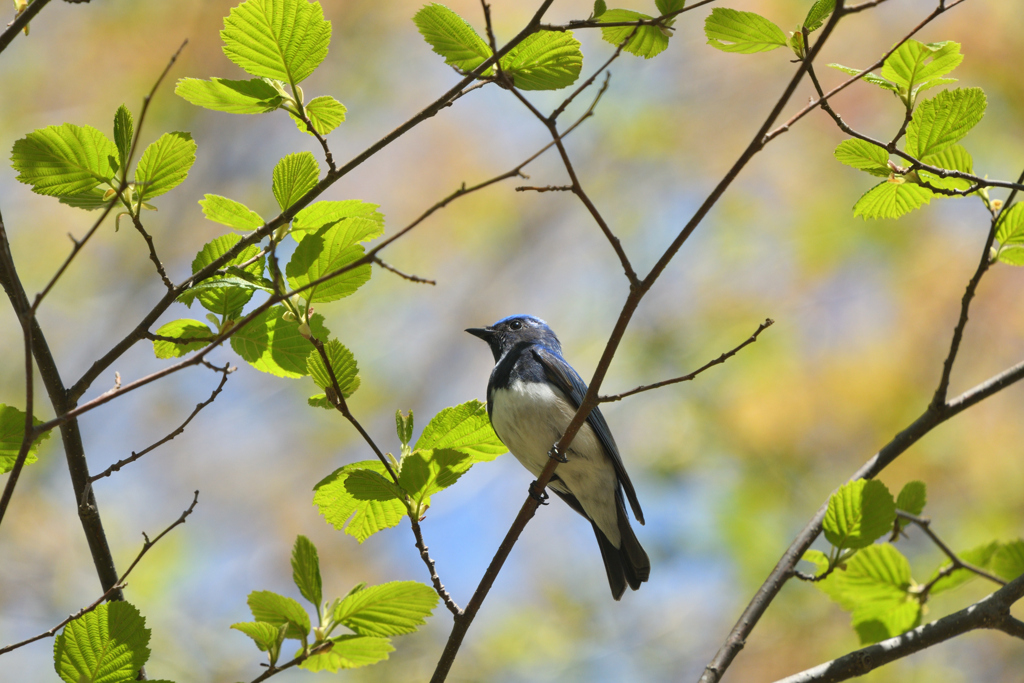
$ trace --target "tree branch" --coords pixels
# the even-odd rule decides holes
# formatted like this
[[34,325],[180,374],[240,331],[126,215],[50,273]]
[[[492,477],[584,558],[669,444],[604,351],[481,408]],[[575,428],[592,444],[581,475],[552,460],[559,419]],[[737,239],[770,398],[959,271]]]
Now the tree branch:
[[16,17],[0,35],[0,52],[6,49],[20,31],[25,28],[34,17],[47,5],[50,0],[34,0],[25,9],[25,10]]
[[748,339],[729,351],[723,353],[718,357],[690,373],[685,375],[647,385],[643,385],[623,393],[600,397],[598,402],[613,402],[643,392],[686,381],[692,380],[697,376],[712,367],[723,363],[747,346],[755,342],[760,334],[766,329],[775,323],[773,319],[767,318]]
[[861,676],[879,667],[973,630],[985,628],[999,630],[1017,638],[1024,638],[1024,625],[1009,614],[1010,607],[1024,596],[1024,574],[982,600],[960,611],[897,636],[850,653],[834,660],[780,680],[775,683],[833,683]]
[[197,404],[192,412],[179,427],[158,441],[138,452],[133,451],[130,457],[120,460],[102,472],[90,477],[89,481],[94,482],[102,478],[107,477],[120,470],[125,466],[135,461],[183,433],[188,424],[192,421],[201,410],[209,405],[216,399],[223,389],[231,373],[237,369],[227,364],[221,369],[209,363],[203,364],[222,375],[219,383],[207,400]]
[[174,528],[184,523],[197,504],[199,491],[194,492],[194,498],[190,506],[184,511],[180,517],[151,541],[144,532],[144,545],[134,560],[128,568],[109,589],[94,602],[68,617],[52,628],[31,638],[0,648],[0,655],[45,638],[55,636],[58,631],[72,621],[93,610],[106,600],[114,599],[114,593],[119,593],[124,586],[127,578],[148,550]]

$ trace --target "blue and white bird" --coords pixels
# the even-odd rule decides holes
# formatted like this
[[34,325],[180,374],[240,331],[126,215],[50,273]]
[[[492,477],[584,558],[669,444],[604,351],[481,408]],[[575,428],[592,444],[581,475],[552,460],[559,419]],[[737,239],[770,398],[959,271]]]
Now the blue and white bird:
[[[564,358],[557,337],[544,321],[530,315],[513,315],[486,327],[465,330],[488,343],[496,362],[487,387],[487,409],[494,430],[511,453],[535,476],[539,476],[549,459],[552,448],[564,433],[587,392],[587,385]],[[599,409],[595,407],[576,436],[549,483],[549,487],[574,510],[591,522],[599,545],[614,599],[619,601],[627,585],[635,591],[649,577],[650,561],[631,527],[623,499],[624,493],[637,520],[644,524],[643,513],[608,426]]]

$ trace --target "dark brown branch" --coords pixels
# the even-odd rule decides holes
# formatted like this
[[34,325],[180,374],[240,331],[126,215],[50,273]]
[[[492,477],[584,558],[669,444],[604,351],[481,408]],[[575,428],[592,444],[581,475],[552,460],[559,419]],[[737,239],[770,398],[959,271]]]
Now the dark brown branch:
[[329,651],[333,646],[333,641],[327,640],[316,646],[311,648],[307,652],[300,654],[288,662],[280,666],[270,665],[262,665],[268,666],[267,671],[251,681],[251,683],[260,683],[283,671],[291,668],[300,664],[311,656],[318,654],[322,651]]
[[314,126],[303,108],[298,117],[306,126],[309,133],[315,137],[322,147],[325,156],[325,160],[331,173],[336,171],[336,166],[331,152],[324,136],[319,133]]
[[174,528],[184,523],[186,519],[192,512],[197,504],[199,491],[194,492],[194,498],[190,506],[182,514],[179,518],[151,541],[143,532],[144,540],[143,547],[129,567],[107,591],[91,604],[71,615],[52,628],[31,638],[0,648],[0,655],[48,637],[54,637],[59,630],[72,621],[92,611],[106,600],[113,599],[114,593],[119,593],[124,586],[127,578],[148,550]]
[[611,245],[619,260],[631,288],[635,288],[639,283],[639,279],[619,239],[613,232],[595,205],[583,189],[557,129],[557,118],[578,94],[593,84],[598,76],[609,68],[613,61],[621,55],[623,49],[637,29],[620,43],[612,56],[548,116],[544,116],[537,108],[533,106],[517,88],[508,85],[508,88],[548,130],[558,151],[571,182],[571,190],[583,203]]
[[774,319],[768,318],[755,331],[751,336],[739,345],[715,358],[691,373],[681,376],[647,385],[643,385],[623,393],[600,397],[598,402],[613,402],[643,392],[682,382],[691,380],[710,368],[725,362],[745,347],[755,342],[760,334],[774,323]]
[[1010,615],[1010,607],[1024,596],[1024,574],[992,594],[967,608],[897,636],[850,653],[839,658],[778,681],[775,683],[834,683],[861,676],[883,665],[905,657],[973,630],[982,629],[1000,630],[1016,638],[1024,638],[1024,624]]
[[403,278],[412,282],[433,285],[437,284],[436,280],[425,278],[415,275],[405,273],[375,256],[373,262],[387,270]]
[[621,22],[602,22],[598,19],[574,20],[562,25],[541,25],[541,30],[554,31],[564,31],[588,28],[623,27],[630,27],[653,26],[664,27],[666,21],[679,15],[716,1],[717,0],[701,0],[676,11],[650,19]]
[[29,6],[10,23],[0,36],[0,52],[6,49],[20,31],[24,29],[33,18],[47,5],[50,0],[34,0]]
[[513,189],[517,192],[532,191],[540,193],[555,191],[573,191],[574,188],[570,185],[564,186],[558,186],[548,185],[543,187],[531,186],[518,186]]
[[[992,218],[989,232],[976,269],[966,288],[962,298],[960,315],[951,340],[949,353],[944,361],[939,384],[933,397],[932,406],[938,406],[945,402],[952,370],[968,319],[969,308],[981,279],[992,263],[990,254],[1000,222],[1013,202],[1018,190],[1014,188],[1011,192],[1001,211]],[[1018,179],[1018,184],[1024,182],[1024,171]]]
[[221,374],[220,382],[207,400],[197,404],[192,412],[179,427],[155,443],[138,452],[132,452],[131,456],[118,461],[99,474],[91,476],[88,481],[92,482],[108,476],[140,458],[183,433],[185,429],[201,410],[209,405],[216,399],[223,389],[228,379],[229,374],[236,369],[228,364],[221,368],[205,363],[211,369]]
[[169,292],[175,291],[175,286],[168,277],[163,265],[156,252],[154,241],[150,235],[145,229],[142,223],[138,212],[131,215],[133,225],[146,241],[149,253],[149,258],[153,262],[162,281]]
[[[30,311],[18,311],[16,306],[17,316],[23,332],[25,385],[25,420],[23,438],[12,468],[9,472],[0,501],[0,523],[2,521],[25,464],[35,436],[33,430],[34,402],[33,330],[33,317]],[[0,215],[0,273],[15,273],[15,267],[8,241],[2,215]],[[4,279],[5,290],[8,288],[6,279]]]
[[434,561],[428,553],[428,548],[424,543],[420,526],[418,522],[410,514],[410,519],[415,539],[415,545],[419,551],[422,560],[428,569],[433,586],[445,605],[452,614],[457,618],[462,614],[462,611],[440,581],[440,577],[437,573]]

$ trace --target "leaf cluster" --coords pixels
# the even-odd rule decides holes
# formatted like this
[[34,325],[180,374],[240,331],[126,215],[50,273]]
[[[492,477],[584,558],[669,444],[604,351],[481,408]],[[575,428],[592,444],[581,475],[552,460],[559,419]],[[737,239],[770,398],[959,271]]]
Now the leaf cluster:
[[[920,625],[929,595],[957,587],[976,577],[976,573],[947,561],[935,569],[927,583],[918,583],[912,578],[909,560],[892,544],[901,537],[907,521],[897,516],[897,510],[919,517],[927,502],[926,485],[915,480],[906,484],[895,499],[883,483],[876,480],[857,480],[843,485],[830,498],[823,524],[824,537],[833,547],[828,555],[818,550],[808,550],[801,558],[815,565],[814,579],[818,587],[851,615],[852,625],[865,645],[901,634]],[[1024,573],[1024,540],[1019,539],[1008,543],[992,542],[956,554],[960,560],[981,569],[987,570],[1008,581]],[[890,542],[875,543],[888,534]]]
[[[325,601],[317,549],[309,539],[301,535],[296,540],[292,555],[293,580],[300,593],[314,608],[317,621],[315,627],[306,609],[297,600],[269,591],[252,591],[247,598],[254,621],[237,623],[230,626],[250,637],[260,650],[267,653],[270,667],[277,666],[285,639],[302,641],[300,648],[294,655],[299,667],[312,671],[336,671],[370,665],[386,659],[393,649],[389,637],[416,632],[437,605],[438,597],[431,587],[414,581],[397,581],[369,587],[362,583],[355,586],[343,597]],[[339,626],[348,629],[348,633],[333,635]]]
[[401,446],[399,459],[388,453],[398,483],[393,480],[382,462],[378,460],[356,462],[337,469],[315,486],[314,502],[328,523],[354,537],[361,543],[378,531],[396,526],[405,515],[418,522],[426,513],[431,504],[431,497],[452,485],[476,463],[490,461],[507,450],[492,429],[483,403],[473,400],[457,406],[446,408],[432,418],[414,445],[410,445],[413,431],[412,411],[406,416],[399,411],[396,415],[396,430]]

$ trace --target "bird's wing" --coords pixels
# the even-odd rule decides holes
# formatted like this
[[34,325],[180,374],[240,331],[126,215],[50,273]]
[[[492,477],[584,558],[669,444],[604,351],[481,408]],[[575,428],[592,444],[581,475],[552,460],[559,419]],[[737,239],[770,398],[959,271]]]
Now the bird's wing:
[[[561,356],[542,346],[534,346],[531,350],[534,357],[543,367],[548,380],[562,391],[570,400],[575,408],[580,407],[587,390],[587,385],[578,374]],[[644,517],[633,486],[625,469],[610,430],[599,408],[595,407],[588,416],[587,421],[610,456],[619,481],[622,485],[635,517],[643,525]]]

